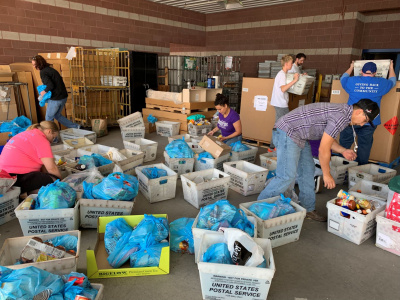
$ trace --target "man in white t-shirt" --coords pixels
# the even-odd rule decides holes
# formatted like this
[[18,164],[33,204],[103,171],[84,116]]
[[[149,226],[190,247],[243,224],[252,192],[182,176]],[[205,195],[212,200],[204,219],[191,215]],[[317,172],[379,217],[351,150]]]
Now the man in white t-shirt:
[[[293,63],[293,58],[289,55],[285,55],[281,60],[282,70],[278,72],[275,78],[272,94],[271,100],[271,104],[275,109],[275,123],[281,117],[289,112],[288,103],[289,100],[288,89],[292,86],[297,82],[299,78],[299,74],[297,73],[294,74],[294,79],[290,83],[286,84],[286,75],[292,67]],[[272,140],[270,145],[270,149],[274,149],[275,147],[273,143],[275,129],[273,129],[272,136]]]
[[289,73],[295,73],[302,74],[302,72],[300,68],[303,64],[306,59],[306,55],[303,53],[298,53],[295,58],[295,60],[291,68],[288,72]]

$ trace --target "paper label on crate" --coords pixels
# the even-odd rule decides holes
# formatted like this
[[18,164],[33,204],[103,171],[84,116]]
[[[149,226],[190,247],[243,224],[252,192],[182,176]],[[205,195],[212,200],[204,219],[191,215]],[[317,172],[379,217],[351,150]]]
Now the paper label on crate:
[[399,125],[398,118],[399,117],[395,116],[394,117],[385,123],[384,126],[389,132],[390,134],[395,135],[396,132]]
[[212,300],[235,299],[258,300],[265,300],[267,297],[271,283],[269,279],[261,279],[239,277],[226,275],[217,275],[200,272],[202,288],[204,299]]
[[340,95],[340,90],[332,90],[332,95]]
[[21,226],[24,232],[24,235],[42,234],[49,233],[62,232],[72,230],[74,229],[74,221],[73,216],[69,218],[65,218],[31,219],[20,220]]
[[376,244],[378,244],[384,247],[385,248],[393,248],[395,244],[393,240],[388,236],[380,232],[377,232],[377,235]]
[[248,92],[248,88],[242,88],[243,93],[244,92]]
[[329,221],[329,227],[337,231],[339,231],[340,224],[337,222],[331,219]]

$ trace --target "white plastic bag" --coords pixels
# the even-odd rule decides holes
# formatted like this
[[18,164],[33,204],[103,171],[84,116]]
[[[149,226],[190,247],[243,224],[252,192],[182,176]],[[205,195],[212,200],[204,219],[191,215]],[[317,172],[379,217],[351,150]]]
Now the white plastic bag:
[[224,230],[224,236],[230,253],[232,258],[233,263],[237,265],[243,265],[249,267],[256,267],[260,265],[264,260],[264,251],[248,234],[244,232],[239,229],[233,228],[228,228]]
[[62,180],[62,182],[65,182],[69,184],[74,190],[78,192],[82,192],[83,191],[83,187],[82,185],[83,181],[84,181],[97,184],[99,182],[104,178],[97,168],[91,168],[91,169],[84,171],[71,174]]
[[117,148],[112,148],[107,152],[107,156],[108,156],[110,160],[115,161],[119,161],[127,159],[124,155],[119,152]]
[[121,167],[117,164],[116,163],[113,169],[113,173],[119,172],[120,173],[124,173]]

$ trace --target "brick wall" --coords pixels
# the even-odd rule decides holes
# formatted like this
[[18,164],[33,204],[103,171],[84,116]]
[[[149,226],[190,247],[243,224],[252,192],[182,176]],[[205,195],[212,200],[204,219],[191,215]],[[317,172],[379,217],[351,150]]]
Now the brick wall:
[[32,56],[39,52],[66,51],[66,46],[101,47],[120,47],[132,50],[154,52],[168,54],[170,43],[181,44],[187,44],[198,47],[205,46],[205,33],[204,28],[206,16],[202,14],[151,2],[145,0],[125,1],[120,0],[110,1],[82,0],[78,2],[59,0],[0,0],[0,64],[7,64],[20,61],[26,62]]

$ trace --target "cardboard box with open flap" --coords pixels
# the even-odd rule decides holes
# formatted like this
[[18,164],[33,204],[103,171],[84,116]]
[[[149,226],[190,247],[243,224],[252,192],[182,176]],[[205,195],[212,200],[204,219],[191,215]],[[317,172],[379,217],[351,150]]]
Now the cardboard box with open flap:
[[[161,253],[159,267],[134,268],[130,268],[129,261],[120,268],[112,268],[109,264],[107,260],[108,255],[105,248],[104,239],[105,229],[107,224],[112,221],[119,218],[123,218],[130,226],[134,227],[139,224],[144,217],[144,215],[131,215],[129,216],[105,217],[99,217],[97,229],[98,233],[97,241],[94,250],[86,250],[87,260],[87,275],[89,279],[96,278],[106,278],[127,277],[138,276],[161,275],[169,274],[170,266],[170,247],[164,247]],[[168,219],[167,214],[153,214],[153,216],[157,218],[164,217]]]
[[210,153],[214,158],[218,158],[228,153],[230,153],[231,149],[232,148],[221,141],[219,141],[217,137],[211,136],[204,135],[198,146],[202,148],[206,151]]

